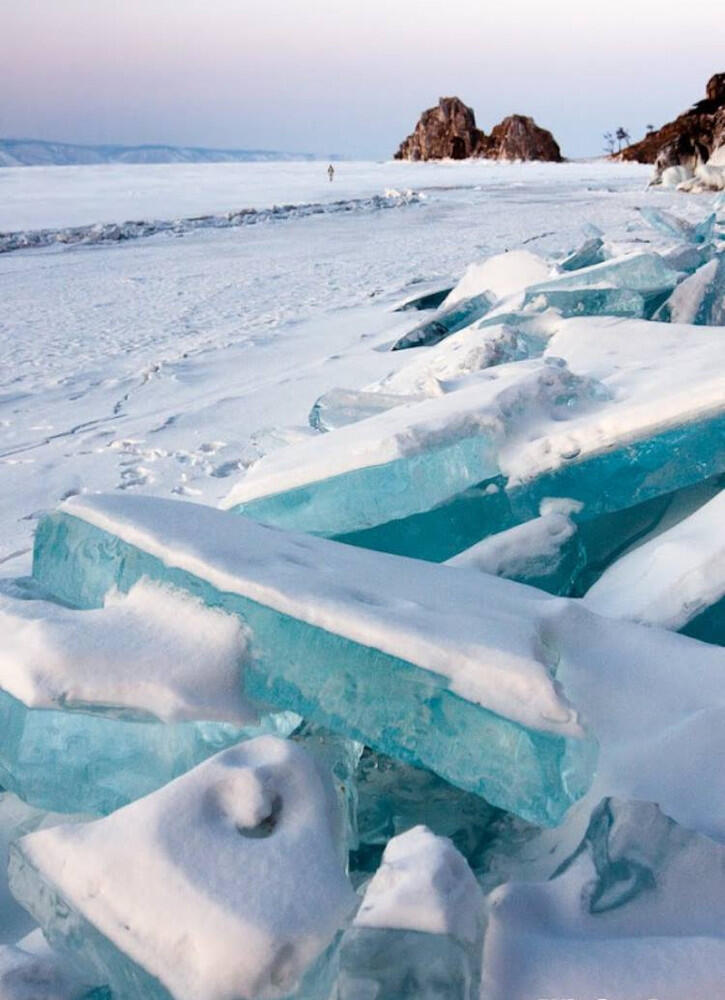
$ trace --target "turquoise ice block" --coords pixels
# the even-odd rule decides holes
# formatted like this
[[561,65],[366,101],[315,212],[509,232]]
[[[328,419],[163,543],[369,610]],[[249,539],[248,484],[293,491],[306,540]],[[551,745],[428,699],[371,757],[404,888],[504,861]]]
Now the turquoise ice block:
[[98,496],[74,499],[38,525],[33,574],[56,597],[82,607],[98,606],[111,585],[125,591],[142,577],[167,582],[240,617],[252,631],[252,655],[242,677],[246,695],[265,705],[287,710],[411,764],[426,766],[452,783],[539,824],[555,824],[590,784],[597,747],[582,731],[552,685],[545,644],[540,638],[540,602],[552,600],[536,590],[475,573],[400,559],[305,536],[290,535],[225,512],[190,504],[139,497]]

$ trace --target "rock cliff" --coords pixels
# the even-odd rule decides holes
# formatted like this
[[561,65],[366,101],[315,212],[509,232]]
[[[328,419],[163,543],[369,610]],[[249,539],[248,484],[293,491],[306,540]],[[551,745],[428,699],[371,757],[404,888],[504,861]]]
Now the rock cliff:
[[657,176],[670,166],[682,166],[692,170],[708,161],[715,149],[725,145],[725,72],[713,76],[707,83],[705,99],[699,101],[673,121],[650,133],[642,140],[625,148],[618,155],[619,159],[654,164]]
[[477,127],[473,110],[456,97],[439,98],[438,105],[423,112],[412,134],[403,141],[395,155],[396,159],[419,161],[448,158],[457,160],[475,157],[505,160],[546,160],[558,162],[562,159],[559,147],[551,133],[537,126],[532,118],[515,114],[506,118],[487,135]]

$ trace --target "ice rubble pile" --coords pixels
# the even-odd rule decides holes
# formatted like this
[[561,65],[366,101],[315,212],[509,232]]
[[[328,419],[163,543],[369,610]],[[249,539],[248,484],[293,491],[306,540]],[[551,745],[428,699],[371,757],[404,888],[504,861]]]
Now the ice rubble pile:
[[390,374],[367,388],[332,388],[313,405],[309,421],[319,433],[268,453],[234,486],[222,509],[126,495],[72,497],[38,525],[32,581],[18,581],[0,596],[0,847],[9,854],[9,882],[0,882],[0,997],[228,1000],[295,997],[310,1000],[527,1000],[532,996],[707,998],[717,995],[725,973],[721,904],[725,816],[725,652],[725,246],[719,208],[696,224],[652,208],[643,212],[659,248],[623,253],[594,228],[555,264],[519,250],[473,265],[455,288],[429,288],[400,307],[411,316],[411,329],[393,345]]

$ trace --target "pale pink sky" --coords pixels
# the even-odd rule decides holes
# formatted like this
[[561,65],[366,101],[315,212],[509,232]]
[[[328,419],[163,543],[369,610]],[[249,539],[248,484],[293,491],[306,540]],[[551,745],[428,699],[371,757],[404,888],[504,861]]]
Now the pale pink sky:
[[508,2],[475,0],[183,0],[0,0],[0,136],[45,138],[79,142],[168,143],[295,150],[378,158],[390,155],[421,112],[443,94],[457,94],[475,108],[479,125],[486,130],[510,112],[529,113],[554,133],[569,156],[598,155],[603,131],[621,124],[639,137],[648,123],[659,125],[703,95],[706,78],[725,69],[725,0],[701,0],[685,7],[665,0],[547,0]]

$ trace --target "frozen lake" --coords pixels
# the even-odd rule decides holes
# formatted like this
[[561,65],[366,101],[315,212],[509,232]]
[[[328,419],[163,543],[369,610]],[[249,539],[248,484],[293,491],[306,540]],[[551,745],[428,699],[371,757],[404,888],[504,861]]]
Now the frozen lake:
[[447,189],[500,191],[533,185],[552,184],[557,188],[601,183],[602,177],[617,187],[645,186],[650,172],[648,167],[594,163],[548,164],[528,163],[503,165],[485,161],[431,164],[391,162],[343,162],[335,164],[335,182],[329,183],[326,162],[307,162],[76,166],[0,168],[0,232],[146,219],[171,219],[247,209],[264,209],[277,205],[323,203],[382,195],[389,189],[440,192]]

